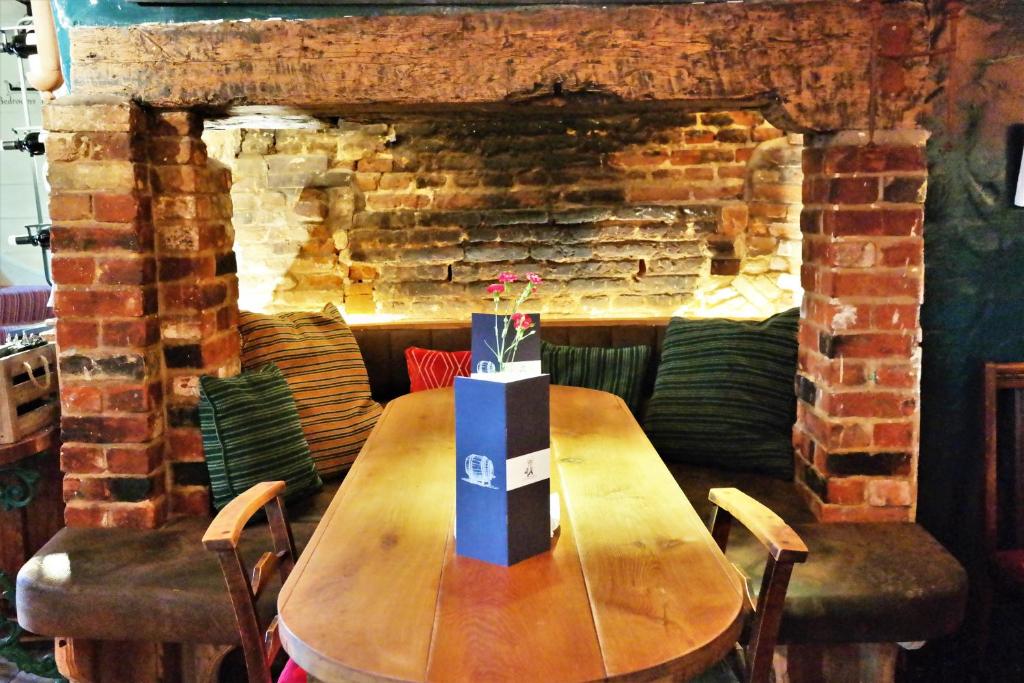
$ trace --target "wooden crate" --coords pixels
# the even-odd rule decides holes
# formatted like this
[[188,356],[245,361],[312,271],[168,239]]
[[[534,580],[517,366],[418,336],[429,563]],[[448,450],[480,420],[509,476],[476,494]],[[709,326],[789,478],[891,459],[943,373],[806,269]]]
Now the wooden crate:
[[5,444],[13,443],[38,431],[56,420],[59,412],[59,397],[55,345],[51,344],[0,358],[0,443]]

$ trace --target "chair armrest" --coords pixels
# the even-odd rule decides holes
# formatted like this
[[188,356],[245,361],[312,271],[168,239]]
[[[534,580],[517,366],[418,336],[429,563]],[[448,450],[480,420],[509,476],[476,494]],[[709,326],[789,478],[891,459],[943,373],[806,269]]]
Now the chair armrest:
[[202,538],[203,546],[209,550],[229,550],[236,547],[245,524],[258,510],[283,493],[286,485],[284,481],[273,481],[256,484],[235,498],[220,511],[208,527]]
[[767,547],[773,559],[780,562],[802,562],[806,560],[808,552],[807,547],[797,534],[777,515],[765,506],[746,494],[735,488],[714,488],[709,491],[709,500],[737,520],[755,536],[761,543]]

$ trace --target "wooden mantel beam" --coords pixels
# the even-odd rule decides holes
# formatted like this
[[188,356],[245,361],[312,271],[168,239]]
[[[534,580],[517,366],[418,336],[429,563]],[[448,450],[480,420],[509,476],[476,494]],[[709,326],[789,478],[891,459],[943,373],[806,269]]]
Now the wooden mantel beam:
[[[304,20],[139,25],[128,27],[82,27],[71,30],[73,91],[77,93],[127,96],[157,107],[227,107],[241,105],[272,105],[341,113],[365,108],[459,106],[591,98],[596,102],[684,104],[693,102],[778,103],[770,115],[789,129],[820,130],[912,127],[917,123],[928,89],[927,23],[923,2],[909,0],[882,5],[856,0],[771,3],[475,10]],[[872,80],[878,95],[872,118]]]

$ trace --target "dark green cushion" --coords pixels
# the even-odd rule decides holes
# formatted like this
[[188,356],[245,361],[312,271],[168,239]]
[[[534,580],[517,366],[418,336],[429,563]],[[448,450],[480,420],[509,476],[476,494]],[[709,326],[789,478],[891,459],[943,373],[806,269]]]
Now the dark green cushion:
[[642,392],[651,352],[650,347],[641,345],[613,348],[562,346],[542,342],[541,347],[542,370],[550,375],[551,384],[588,388],[605,391],[620,396],[634,413],[638,411],[642,396]]
[[283,480],[287,483],[285,497],[290,501],[314,493],[322,486],[301,428],[295,403],[291,391],[279,370],[272,364],[255,371],[228,378],[201,377],[199,413],[206,462],[209,470],[214,505],[218,510],[257,482]]
[[788,478],[792,470],[791,432],[795,419],[796,402],[793,388],[797,358],[798,309],[792,309],[756,323],[717,319],[693,320],[673,318],[667,329],[653,394],[648,405],[644,425],[650,439],[665,460],[777,475]]

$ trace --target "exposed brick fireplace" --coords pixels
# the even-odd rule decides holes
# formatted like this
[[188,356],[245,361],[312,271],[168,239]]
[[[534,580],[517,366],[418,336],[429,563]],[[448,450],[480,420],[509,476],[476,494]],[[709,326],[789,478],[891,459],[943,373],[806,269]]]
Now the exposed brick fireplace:
[[[919,2],[879,5],[875,15],[853,0],[612,9],[576,8],[118,28],[82,28],[72,31],[73,97],[59,100],[47,110],[54,245],[68,524],[87,526],[157,526],[170,514],[200,512],[207,504],[195,418],[196,376],[238,372],[237,301],[259,308],[301,308],[334,299],[353,313],[384,312],[435,318],[463,314],[479,305],[480,284],[501,264],[529,263],[551,281],[542,309],[554,316],[758,315],[784,308],[803,291],[796,427],[797,480],[812,509],[823,520],[909,520],[915,516],[925,138],[917,123],[925,99],[926,22]],[[200,131],[235,105],[291,106],[330,122],[316,131]],[[390,68],[365,69],[366,54],[389,55]]]
[[232,168],[235,239],[243,308],[265,309],[314,308],[332,300],[350,314],[387,313],[418,319],[463,316],[487,303],[484,287],[501,269],[536,270],[547,279],[536,304],[544,314],[568,317],[723,313],[743,317],[763,316],[799,304],[801,136],[787,136],[755,111],[694,113],[668,112],[589,116],[457,115],[401,118],[387,123],[321,123],[323,130],[209,130],[203,135],[213,155]]

